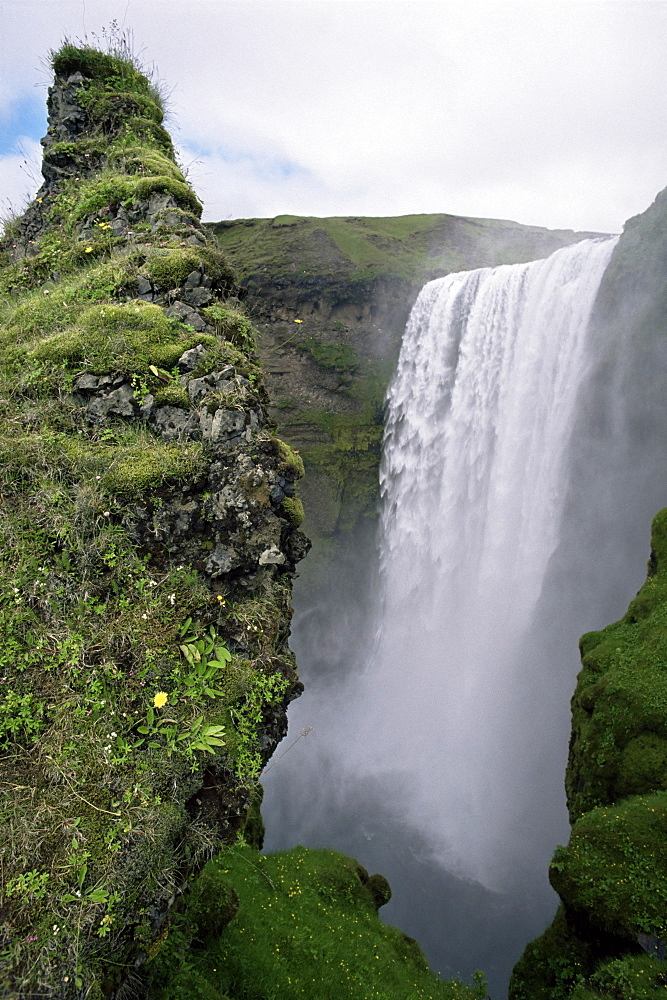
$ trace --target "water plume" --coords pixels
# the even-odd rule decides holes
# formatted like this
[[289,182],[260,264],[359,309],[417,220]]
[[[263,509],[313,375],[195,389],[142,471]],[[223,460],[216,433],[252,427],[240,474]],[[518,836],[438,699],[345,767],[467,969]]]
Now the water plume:
[[586,334],[594,298],[615,240],[591,240],[560,250],[545,260],[453,274],[425,285],[413,309],[403,342],[397,373],[390,389],[381,474],[380,568],[382,597],[375,646],[354,701],[367,706],[354,757],[356,774],[409,776],[410,796],[402,817],[431,835],[435,851],[449,869],[496,888],[528,847],[516,827],[540,736],[541,706],[533,706],[534,721],[522,717],[535,693],[525,646],[550,559],[557,547],[567,487],[567,457],[580,389],[592,362]]

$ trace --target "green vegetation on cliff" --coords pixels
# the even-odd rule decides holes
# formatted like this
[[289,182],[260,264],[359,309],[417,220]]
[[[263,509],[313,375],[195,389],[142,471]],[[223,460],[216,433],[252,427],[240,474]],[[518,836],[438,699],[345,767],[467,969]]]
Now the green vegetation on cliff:
[[[305,513],[295,485],[305,471],[301,455],[273,434],[255,340],[229,260],[198,222],[200,206],[175,162],[158,94],[122,47],[111,54],[67,44],[55,55],[44,163],[45,183],[26,213],[8,227],[0,248],[0,610],[4,641],[0,662],[0,994],[13,1000],[55,995],[62,1000],[145,994],[151,979],[164,996],[232,998],[307,995],[313,978],[336,996],[479,998],[484,989],[443,983],[429,971],[417,945],[379,922],[375,909],[390,895],[384,878],[368,875],[349,859],[300,848],[286,856],[266,859],[236,842],[239,833],[256,839],[259,774],[286,729],[286,706],[300,690],[289,645],[291,578],[309,543],[297,529]],[[305,341],[304,352],[337,374],[355,361],[350,353]]]
[[387,882],[379,875],[371,876],[351,859],[330,851],[298,848],[272,855],[261,855],[247,846],[236,846],[207,864],[197,884],[196,897],[167,946],[153,964],[153,984],[148,996],[153,1000],[263,1000],[269,996],[276,1000],[406,1000],[481,1000],[486,992],[482,976],[476,986],[438,980],[430,971],[417,942],[395,929],[381,923],[377,911],[391,896]]
[[[288,571],[305,550],[292,527],[298,519],[293,486],[301,471],[266,425],[261,371],[248,350],[247,320],[241,321],[231,265],[197,222],[200,206],[175,163],[157,92],[130,59],[66,44],[53,59],[56,80],[49,97],[50,127],[45,143],[44,185],[25,215],[8,225],[0,252],[0,612],[4,641],[0,662],[0,953],[0,993],[8,998],[106,996],[161,943],[174,898],[211,853],[242,829],[263,763],[284,730],[286,702],[298,688],[287,640],[290,612]],[[196,305],[214,310],[214,325],[207,324]],[[235,507],[231,516],[220,500],[225,490]],[[292,506],[281,512],[279,503],[291,494]]]
[[[654,518],[649,577],[621,621],[581,638],[582,666],[572,703],[573,725],[566,784],[573,827],[569,843],[556,849],[550,868],[550,881],[564,903],[558,916],[543,936],[528,946],[514,972],[510,992],[511,1000],[581,1000],[612,996],[621,1000],[662,996],[667,982],[667,962],[658,959],[667,941],[667,854],[664,847],[667,822],[667,782],[665,773],[667,726],[667,509]],[[650,954],[640,955],[643,946]]]
[[250,219],[216,223],[211,226],[220,244],[237,266],[241,279],[253,290],[272,284],[322,290],[331,302],[363,299],[368,296],[370,283],[378,279],[401,279],[411,284],[422,284],[434,277],[457,270],[530,260],[548,254],[559,247],[594,234],[547,230],[506,221],[468,218],[442,214],[392,217],[338,217],[326,218],[279,216],[273,219]]

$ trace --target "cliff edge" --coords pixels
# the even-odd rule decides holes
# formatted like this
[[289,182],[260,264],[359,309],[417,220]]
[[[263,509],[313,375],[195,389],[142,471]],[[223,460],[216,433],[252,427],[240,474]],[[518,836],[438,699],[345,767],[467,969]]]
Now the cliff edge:
[[[562,902],[556,918],[540,938],[528,945],[514,972],[510,986],[510,1000],[652,1000],[663,995],[667,981],[667,868],[665,850],[667,802],[667,509],[654,517],[647,579],[621,620],[580,640],[582,667],[572,701],[572,728],[565,786],[572,827],[568,845],[557,848],[548,875]],[[667,425],[667,402],[660,376],[667,362],[667,192],[663,191],[645,213],[628,220],[603,278],[592,320],[592,335],[602,338],[600,358],[587,395],[588,415],[579,432],[579,459],[582,479],[587,465],[609,455],[591,503],[601,530],[600,544],[612,550],[620,567],[630,550],[639,546],[638,531],[664,496],[664,471],[655,460],[663,451]],[[626,499],[625,523],[609,520],[606,483]],[[596,579],[595,565],[590,567],[590,585],[604,588],[607,581]]]
[[0,251],[0,457],[0,609],[4,638],[0,667],[0,781],[1,804],[0,995],[11,998],[112,996],[161,945],[174,903],[206,860],[245,826],[261,768],[286,730],[286,705],[301,690],[288,644],[291,578],[309,543],[297,529],[303,513],[294,487],[303,470],[299,457],[274,435],[252,329],[239,305],[242,294],[228,260],[199,222],[201,206],[176,164],[158,92],[125,51],[107,54],[66,44],[53,57],[55,81],[49,92],[49,128],[44,144],[44,184],[24,215],[8,225]]

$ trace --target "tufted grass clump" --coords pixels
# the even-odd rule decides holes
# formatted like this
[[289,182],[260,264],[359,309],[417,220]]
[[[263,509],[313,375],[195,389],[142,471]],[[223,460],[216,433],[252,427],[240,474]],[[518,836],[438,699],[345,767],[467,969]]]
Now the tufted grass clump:
[[147,436],[130,447],[117,450],[107,471],[103,474],[102,481],[104,485],[111,493],[137,495],[149,489],[155,489],[168,482],[194,483],[202,474],[206,466],[202,446],[197,443],[165,444]]
[[120,144],[110,153],[107,159],[108,166],[122,174],[132,175],[137,174],[142,175],[169,176],[180,182],[185,182],[185,177],[175,162],[158,149],[140,145]]
[[191,211],[197,218],[201,216],[202,205],[192,190],[184,181],[176,179],[173,172],[163,175],[141,174],[135,173],[127,174],[115,173],[109,169],[104,173],[81,183],[76,203],[71,206],[70,199],[64,194],[55,198],[52,205],[53,219],[71,229],[88,217],[104,209],[113,209],[122,204],[131,207],[137,200],[148,200],[152,194],[171,194],[178,204]]
[[457,981],[442,981],[430,971],[418,944],[400,931],[381,923],[367,873],[352,859],[330,851],[300,848],[265,856],[243,845],[231,848],[205,866],[203,877],[204,887],[198,897],[199,909],[220,899],[238,898],[238,909],[229,906],[222,920],[228,921],[216,939],[208,940],[205,953],[189,948],[188,944],[196,930],[184,922],[152,965],[151,1000],[178,1000],[185,995],[192,996],[191,983],[195,982],[195,996],[242,998],[246,1000],[295,1000],[299,997],[322,1000],[455,1000],[480,1000],[487,993],[481,975],[473,987]]
[[155,249],[147,259],[145,269],[151,279],[156,286],[165,289],[175,288],[183,283],[188,275],[200,267],[200,257],[196,250],[188,247],[184,248]]
[[159,306],[138,300],[127,303],[107,303],[93,306],[79,314],[77,324],[25,346],[28,359],[38,362],[64,362],[71,366],[100,374],[111,371],[127,374],[145,373],[151,364],[160,369],[171,369],[183,352],[199,343],[215,345],[215,338],[193,332],[168,319]]
[[155,87],[131,50],[130,37],[119,34],[111,45],[112,51],[107,53],[87,44],[82,45],[66,40],[57,51],[51,54],[51,60],[54,73],[65,78],[79,72],[88,80],[97,84],[102,90],[109,91],[120,87],[151,98],[154,103],[162,103]]

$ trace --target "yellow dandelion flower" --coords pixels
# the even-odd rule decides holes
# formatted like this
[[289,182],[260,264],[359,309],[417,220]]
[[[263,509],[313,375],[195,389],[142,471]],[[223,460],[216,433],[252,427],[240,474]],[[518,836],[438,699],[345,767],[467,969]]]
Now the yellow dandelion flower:
[[94,247],[86,247],[85,250],[86,253],[88,253],[92,252],[93,248]]
[[161,708],[165,706],[168,700],[168,694],[164,692],[158,692],[154,697],[153,703],[155,708]]

